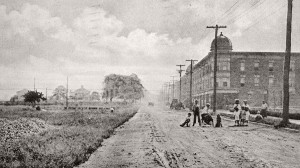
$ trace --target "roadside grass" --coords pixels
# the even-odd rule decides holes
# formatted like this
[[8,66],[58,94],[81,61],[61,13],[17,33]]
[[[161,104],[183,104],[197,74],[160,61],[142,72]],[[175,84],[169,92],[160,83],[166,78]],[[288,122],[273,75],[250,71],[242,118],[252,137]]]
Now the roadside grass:
[[[271,117],[267,117],[258,121],[254,118],[256,117],[250,116],[249,119],[251,122],[264,123],[262,124],[274,125],[274,126],[279,124],[280,123],[282,119],[280,118]],[[287,125],[288,128],[300,130],[300,125],[294,124],[295,123],[291,123]],[[228,117],[232,119],[234,119],[234,116],[232,112],[232,114],[222,113],[219,115],[223,116]]]
[[44,120],[46,124],[51,126],[53,128],[45,130],[33,135],[25,136],[21,139],[6,141],[0,144],[0,167],[63,167],[73,167],[82,163],[88,159],[91,153],[101,146],[103,139],[108,138],[113,133],[114,129],[122,124],[132,117],[137,112],[138,107],[125,106],[112,113],[103,113],[96,111],[89,110],[85,111],[74,111],[48,112],[36,111],[28,109],[22,109],[25,107],[16,107],[5,109],[0,112],[0,118],[5,118],[9,120],[14,120],[20,118],[38,118]]

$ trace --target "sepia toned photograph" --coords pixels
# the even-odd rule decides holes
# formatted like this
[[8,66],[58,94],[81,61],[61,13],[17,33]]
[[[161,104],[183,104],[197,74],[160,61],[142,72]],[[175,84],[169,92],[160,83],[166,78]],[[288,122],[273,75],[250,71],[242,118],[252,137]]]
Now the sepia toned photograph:
[[295,168],[300,167],[300,1],[294,0],[0,0],[0,168]]

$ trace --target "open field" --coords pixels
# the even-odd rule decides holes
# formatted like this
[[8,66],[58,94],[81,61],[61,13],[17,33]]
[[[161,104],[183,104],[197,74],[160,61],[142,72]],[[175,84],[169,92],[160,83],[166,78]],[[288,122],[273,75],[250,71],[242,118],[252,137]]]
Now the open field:
[[31,109],[30,107],[20,106],[12,107],[2,107],[0,113],[0,167],[72,167],[81,163],[88,159],[91,153],[95,151],[101,144],[103,139],[107,138],[113,133],[114,129],[124,123],[136,113],[139,107],[128,106],[124,106],[113,113],[107,112],[100,112],[96,110],[91,110],[77,111],[73,110],[63,111],[36,111]]

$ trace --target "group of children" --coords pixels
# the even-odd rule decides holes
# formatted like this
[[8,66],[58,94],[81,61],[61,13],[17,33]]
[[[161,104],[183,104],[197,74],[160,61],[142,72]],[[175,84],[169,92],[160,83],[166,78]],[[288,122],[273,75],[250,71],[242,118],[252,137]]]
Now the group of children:
[[[243,105],[240,105],[240,103],[239,99],[236,99],[233,107],[234,111],[235,125],[233,126],[248,126],[249,119],[250,115],[250,108],[246,100],[243,101]],[[200,121],[200,113],[199,106],[197,101],[195,101],[195,104],[193,108],[194,118],[193,126],[194,126],[196,122],[196,118],[198,118],[199,125],[201,126],[201,123],[204,123],[207,125],[209,125],[214,126],[213,119],[209,112],[208,111],[210,106],[211,105],[207,103],[205,107],[202,109],[201,118],[201,122]],[[186,125],[187,127],[191,126],[189,124],[191,120],[191,113],[188,113],[188,115],[185,121],[180,126],[182,127]],[[217,118],[217,122],[215,126],[216,127],[222,127],[221,117],[218,113]]]
[[[213,118],[209,112],[209,109],[210,105],[208,102],[206,105],[201,111],[201,121],[200,118],[200,108],[198,104],[198,101],[196,100],[192,110],[193,112],[194,119],[193,126],[195,125],[196,121],[197,117],[198,118],[198,122],[201,127],[201,123],[206,126],[214,126]],[[180,126],[182,127],[186,125],[187,127],[191,126],[189,124],[191,120],[191,113],[188,113],[188,115],[185,121]],[[215,126],[216,127],[222,127],[221,118],[219,114],[217,116],[217,122]]]
[[248,126],[249,119],[250,115],[250,108],[247,102],[247,100],[245,100],[243,101],[243,105],[240,105],[240,103],[238,99],[237,100],[236,98],[235,103],[233,107],[234,111],[235,125],[236,126]]

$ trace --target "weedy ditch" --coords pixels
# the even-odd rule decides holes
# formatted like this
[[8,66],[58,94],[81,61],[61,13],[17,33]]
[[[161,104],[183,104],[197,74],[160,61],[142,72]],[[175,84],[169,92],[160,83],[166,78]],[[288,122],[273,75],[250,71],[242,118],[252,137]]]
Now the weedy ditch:
[[138,110],[138,106],[124,106],[112,113],[108,112],[103,113],[95,110],[77,111],[70,111],[72,110],[57,112],[46,111],[48,112],[31,110],[26,108],[15,108],[15,107],[3,109],[0,113],[0,136],[5,138],[0,138],[0,167],[20,167],[24,168],[29,167],[73,167],[82,163],[87,160],[94,151],[101,146],[102,140],[108,138],[113,133],[114,129],[121,125],[135,115]]

